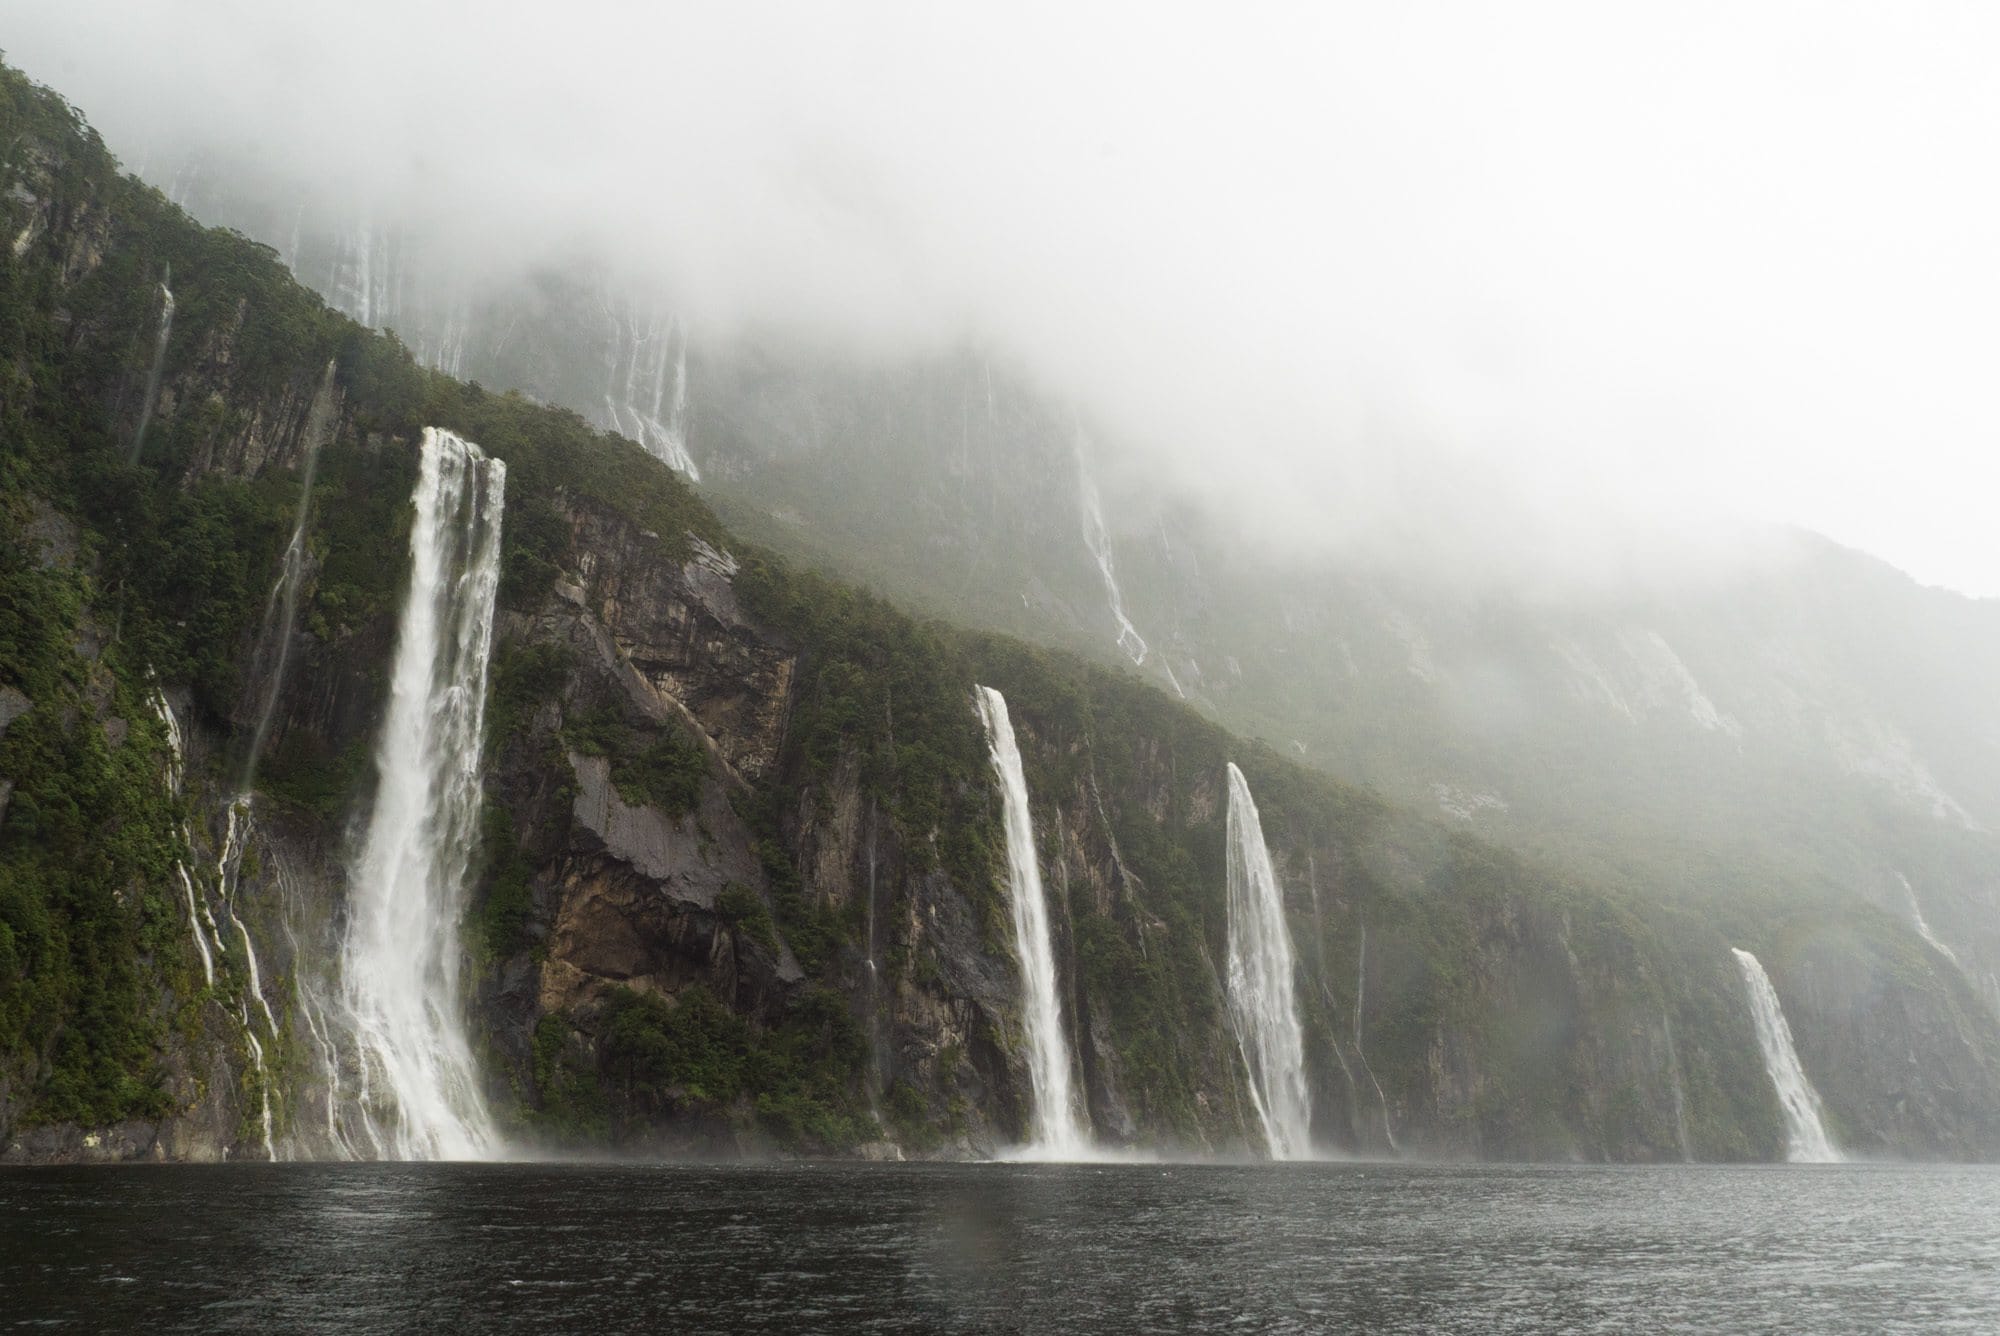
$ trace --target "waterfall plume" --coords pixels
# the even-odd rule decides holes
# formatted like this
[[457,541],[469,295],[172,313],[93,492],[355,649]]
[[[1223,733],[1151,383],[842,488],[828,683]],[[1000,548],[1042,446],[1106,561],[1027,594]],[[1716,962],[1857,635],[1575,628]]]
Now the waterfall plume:
[[1792,1034],[1773,986],[1758,957],[1746,951],[1732,948],[1748,992],[1755,1029],[1765,1066],[1783,1112],[1787,1134],[1787,1160],[1808,1163],[1838,1162],[1843,1158],[1824,1127],[1822,1100],[1804,1073],[1795,1049]]
[[1062,1020],[1048,910],[1038,860],[1022,762],[1004,696],[994,689],[976,686],[977,707],[989,741],[991,761],[1002,790],[1012,920],[1022,983],[1023,1027],[1033,1101],[1028,1153],[1048,1159],[1076,1158],[1090,1151],[1090,1137],[1080,1118],[1067,1036]]
[[1262,834],[1260,818],[1245,777],[1233,762],[1227,766],[1228,787],[1227,830],[1228,1006],[1248,1076],[1249,1089],[1272,1159],[1299,1159],[1311,1155],[1310,1094],[1305,1075],[1302,1034],[1295,993],[1294,952],[1275,872]]
[[364,1118],[381,1129],[376,1143],[394,1158],[485,1158],[499,1149],[463,1024],[458,929],[481,805],[480,760],[504,499],[505,465],[449,431],[425,429],[410,545],[412,570],[394,658],[390,701],[377,754],[378,787],[362,850],[352,870],[342,976],[343,1001],[359,1056],[359,1078]]

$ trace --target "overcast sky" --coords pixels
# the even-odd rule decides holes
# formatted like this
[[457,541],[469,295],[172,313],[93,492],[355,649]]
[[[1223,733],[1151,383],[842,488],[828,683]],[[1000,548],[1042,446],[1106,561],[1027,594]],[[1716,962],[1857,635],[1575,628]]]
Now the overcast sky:
[[1377,3],[1280,6],[823,4],[694,6],[396,0],[289,6],[270,0],[0,0],[9,60],[73,98],[133,166],[143,147],[183,133],[314,168],[331,189],[462,232],[464,248],[504,264],[581,241],[671,283],[711,332],[773,320],[889,355],[974,336],[1081,403],[1148,466],[1288,542],[1429,528],[1503,548],[1528,533],[1577,564],[1646,517],[1712,524],[1717,516],[1798,523],[1887,558],[1928,583],[2000,595],[2000,116],[2000,6],[1972,2]]

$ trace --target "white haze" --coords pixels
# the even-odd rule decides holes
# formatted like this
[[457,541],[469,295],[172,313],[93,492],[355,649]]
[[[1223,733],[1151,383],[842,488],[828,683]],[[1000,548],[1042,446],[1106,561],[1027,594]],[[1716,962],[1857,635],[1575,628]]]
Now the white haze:
[[129,163],[180,139],[220,145],[316,175],[325,191],[431,227],[500,273],[554,253],[603,252],[677,295],[705,337],[776,324],[883,357],[976,340],[1081,406],[1137,469],[1203,497],[1256,540],[1488,563],[1498,554],[1575,572],[1613,560],[1656,521],[1714,538],[1746,520],[1801,524],[1886,557],[1927,581],[2000,594],[2000,553],[1987,512],[2000,486],[2000,398],[1986,388],[2000,357],[1999,9],[1944,3],[1383,3],[1292,7],[546,4],[360,0],[335,8],[254,0],[10,0],[0,36],[12,61],[77,101]]

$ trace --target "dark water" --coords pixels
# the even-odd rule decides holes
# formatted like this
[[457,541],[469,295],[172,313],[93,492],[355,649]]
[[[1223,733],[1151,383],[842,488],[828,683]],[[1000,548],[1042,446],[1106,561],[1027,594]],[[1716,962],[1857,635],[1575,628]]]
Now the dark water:
[[124,1331],[909,1331],[1362,1330],[1374,1332],[2000,1330],[2000,1171],[1918,1167],[1596,1168],[1313,1166],[245,1166],[0,1170],[0,1325]]

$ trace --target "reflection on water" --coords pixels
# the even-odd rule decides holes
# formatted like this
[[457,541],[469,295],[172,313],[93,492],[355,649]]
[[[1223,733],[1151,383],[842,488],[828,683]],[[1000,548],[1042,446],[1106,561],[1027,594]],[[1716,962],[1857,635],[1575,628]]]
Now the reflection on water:
[[1992,1209],[2000,1174],[1976,1167],[1595,1167],[1018,1165],[488,1166],[233,1165],[0,1171],[0,1325],[200,1331],[338,1330],[1125,1331],[1157,1329],[1501,1331],[2000,1329],[2000,1235]]

